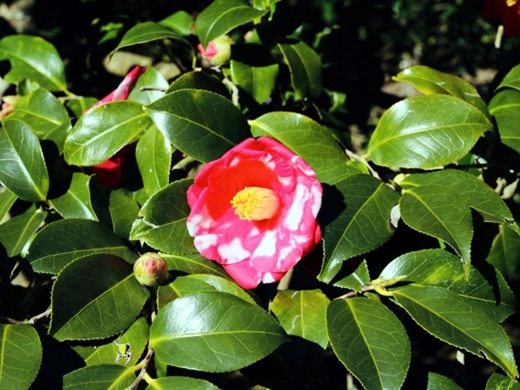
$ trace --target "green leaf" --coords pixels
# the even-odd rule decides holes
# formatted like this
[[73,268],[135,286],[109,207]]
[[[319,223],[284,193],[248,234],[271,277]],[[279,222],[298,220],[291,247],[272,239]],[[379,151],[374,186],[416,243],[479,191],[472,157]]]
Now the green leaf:
[[434,373],[430,372],[428,375],[428,381],[427,390],[464,390],[449,379],[441,375]]
[[178,11],[173,14],[165,18],[159,22],[160,25],[168,28],[176,32],[180,35],[188,36],[193,34],[192,28],[194,24],[194,20],[192,16],[188,13],[184,11]]
[[169,365],[185,368],[213,372],[228,372],[242,368],[266,356],[287,340],[282,329],[270,315],[260,307],[248,303],[242,299],[229,294],[216,292],[218,293],[201,293],[176,299],[160,310],[151,327],[150,345],[155,351],[158,358]]
[[413,66],[399,73],[393,80],[407,82],[413,85],[419,91],[426,95],[439,94],[444,94],[456,97],[469,103],[477,108],[489,118],[490,114],[485,103],[474,86],[465,80],[459,77],[449,74],[441,72],[426,66]]
[[466,172],[453,169],[447,169],[442,171],[420,174],[412,174],[406,177],[403,181],[399,182],[399,186],[405,189],[413,188],[425,185],[434,185],[448,188],[463,198],[466,203],[480,214],[485,222],[490,222],[512,224],[514,220],[510,210],[505,203],[495,191],[480,179]]
[[80,172],[73,173],[73,175],[69,190],[63,195],[49,201],[50,205],[65,219],[79,218],[80,219],[88,219],[98,221],[98,218],[93,208],[91,199],[90,188],[90,180],[93,177]]
[[10,120],[5,122],[0,131],[0,177],[1,183],[20,198],[27,201],[36,201],[45,200],[49,187],[49,178],[42,151],[40,144],[36,136],[27,124],[19,120]]
[[201,390],[219,390],[219,388],[207,381],[201,379],[189,378],[191,377],[170,376],[156,379],[147,382],[150,384],[144,390],[163,390],[178,389]]
[[92,166],[103,162],[111,157],[124,146],[132,142],[151,125],[150,117],[143,111],[141,104],[130,101],[116,101],[100,105],[90,110],[80,118],[69,133],[65,142],[64,154],[67,162],[72,165],[85,166]]
[[483,355],[492,362],[498,365],[513,378],[519,375],[509,341],[505,332],[498,324],[475,306],[469,303],[453,292],[440,287],[415,285],[413,284],[393,290],[392,295],[399,305],[403,307],[418,324],[431,334],[448,343],[479,356]]
[[509,280],[515,277],[520,267],[520,236],[510,228],[504,226],[500,226],[500,230],[498,235],[495,238],[488,256],[486,260],[500,271],[500,272],[505,278]]
[[363,260],[356,270],[347,276],[336,282],[333,285],[337,287],[348,288],[360,293],[362,292],[362,287],[368,286],[371,284],[371,280],[368,269],[367,265],[366,260]]
[[332,347],[338,358],[353,375],[358,378],[365,388],[372,390],[400,389],[406,376],[410,362],[411,354],[410,342],[403,325],[389,309],[379,302],[366,298],[356,297],[352,298],[332,301],[327,310],[327,328]]
[[193,243],[193,239],[189,236],[186,225],[186,221],[190,212],[186,197],[186,192],[188,188],[192,183],[192,179],[185,179],[172,183],[158,192],[145,203],[139,213],[139,218],[134,223],[130,235],[130,240],[143,240],[151,247],[170,254],[184,255],[197,252]]
[[163,134],[154,124],[145,132],[138,142],[136,148],[136,156],[137,162],[143,181],[146,194],[150,197],[166,186],[169,182],[169,178],[172,150],[171,145]]
[[471,213],[468,206],[462,197],[447,188],[436,185],[425,185],[404,191],[400,201],[400,213],[403,220],[410,227],[420,232],[440,239],[446,242],[461,256],[466,267],[466,272],[469,277],[469,266],[471,262],[471,243],[473,232]]
[[520,390],[520,384],[515,380],[509,378],[495,371],[491,376],[487,382],[485,390]]
[[98,98],[90,97],[77,96],[73,99],[67,100],[65,104],[73,114],[75,118],[79,118],[83,113],[86,110],[92,107],[96,103],[98,102]]
[[345,153],[336,142],[328,130],[310,118],[294,112],[272,112],[263,115],[254,120],[250,121],[252,135],[258,137],[263,135],[275,138],[304,159],[314,169],[319,180],[329,184],[334,184],[354,174],[359,173],[358,169],[347,167],[348,159]]
[[270,308],[277,318],[287,334],[301,337],[306,340],[310,341],[319,345],[324,349],[327,347],[329,341],[326,329],[326,317],[327,307],[330,301],[321,290],[305,290],[301,291],[287,290],[278,292],[271,304]]
[[53,94],[42,88],[40,88],[27,95],[19,97],[16,103],[15,109],[5,120],[18,119],[26,123],[33,131],[40,140],[52,140],[57,146],[61,153],[67,133],[71,126],[68,112]]
[[335,219],[325,227],[324,235],[325,239],[324,244],[325,255],[321,271],[318,277],[321,281],[328,283],[338,272],[343,261],[362,254],[377,248],[383,244],[392,236],[393,232],[390,223],[390,211],[398,201],[399,197],[397,193],[380,181],[368,175],[353,175],[336,184],[337,193],[342,197],[343,204],[336,204],[332,210]]
[[45,219],[48,213],[39,209],[32,213],[27,213],[20,215],[14,217],[0,226],[0,241],[7,251],[7,255],[11,257],[15,256],[23,252],[25,247],[33,237],[37,230]]
[[134,221],[137,217],[140,209],[137,203],[129,196],[119,190],[110,192],[109,206],[109,210],[114,233],[120,237],[128,240],[130,234],[131,228]]
[[18,197],[13,193],[6,188],[4,188],[6,187],[0,188],[0,222],[1,224],[4,217],[5,217]]
[[520,65],[517,65],[510,70],[496,89],[497,90],[504,87],[509,88],[513,88],[519,90],[520,90]]
[[138,283],[133,274],[132,267],[122,259],[112,255],[101,254],[82,258],[65,266],[59,274],[53,288],[51,300],[53,310],[49,334],[60,341],[67,340],[85,340],[100,339],[112,336],[129,327],[139,314],[145,302],[149,296],[149,291]]
[[63,376],[63,389],[66,390],[125,390],[133,383],[136,378],[135,372],[119,365],[109,364],[101,364],[103,365],[88,366],[71,372]]
[[144,22],[136,25],[126,32],[118,46],[110,53],[110,57],[118,50],[127,47],[164,39],[173,39],[184,43],[190,45],[188,41],[187,41],[176,32],[169,28],[154,22]]
[[26,325],[20,325],[0,324],[0,364],[0,390],[7,390],[17,389],[22,390],[28,389],[36,377],[38,373],[42,359],[42,348],[37,331],[32,326]]
[[245,90],[255,100],[260,104],[266,101],[270,96],[276,85],[279,69],[278,63],[264,66],[253,66],[240,62],[232,60],[230,63],[231,75],[233,82]]
[[230,101],[217,94],[202,90],[179,90],[168,94],[145,108],[157,126],[175,147],[192,157],[202,162],[206,162],[220,158],[224,153],[237,144],[250,136],[249,126],[245,117]]
[[[88,356],[84,358],[87,365],[88,366],[104,364],[117,364],[129,367],[138,363],[145,348],[148,342],[149,330],[149,325],[147,319],[144,317],[140,317],[122,335],[112,342],[102,346],[92,349],[92,353]],[[122,356],[119,360],[117,357],[120,352],[118,344],[122,346],[129,345],[129,351],[131,355],[128,361]]]
[[39,37],[23,35],[12,35],[4,38],[0,41],[0,61],[6,59],[11,62],[11,70],[4,77],[5,81],[16,84],[24,79],[28,79],[38,82],[42,87],[51,91],[67,91],[63,63],[58,53],[52,44]]
[[442,287],[456,293],[470,304],[478,307],[494,320],[500,322],[512,314],[518,311],[518,304],[513,294],[501,274],[492,267],[480,267],[479,269],[472,267],[469,280],[466,280],[462,263],[458,257],[442,249],[428,249],[409,253],[398,257],[385,267],[378,279],[386,280],[397,278],[404,278],[399,281],[404,283],[408,282],[422,285]]
[[193,89],[204,90],[216,93],[226,98],[230,99],[230,94],[228,90],[218,78],[201,71],[192,71],[183,74],[172,83],[167,91],[167,94],[183,89]]
[[295,44],[280,44],[278,45],[283,55],[284,59],[290,70],[292,86],[298,97],[305,102],[317,98],[320,94],[322,89],[321,70],[321,60],[318,54],[304,42],[301,41]]
[[53,222],[42,229],[35,237],[29,249],[28,260],[36,272],[56,274],[66,265],[82,257],[97,254],[109,254],[116,255],[130,262],[136,261],[137,255],[129,249],[123,241],[104,226],[94,221],[83,219],[67,219]]
[[[148,67],[144,73],[140,75],[128,97],[128,99],[146,105],[164,96],[165,92],[168,88],[169,84],[162,74],[154,68]],[[140,91],[142,87],[149,88],[155,88],[153,89]]]
[[215,0],[198,15],[196,22],[196,30],[200,41],[205,48],[210,41],[218,37],[227,33],[233,29],[263,16],[267,11],[259,10],[252,8],[246,0]]
[[500,135],[500,139],[502,143],[519,153],[520,153],[520,92],[512,89],[507,89],[497,93],[492,99],[489,104],[489,109],[491,113],[495,118]]
[[181,255],[172,255],[160,253],[161,257],[167,262],[169,272],[173,270],[180,271],[189,274],[206,274],[220,276],[228,279],[232,279],[229,276],[219,264],[214,261],[210,261],[199,254]]
[[457,161],[465,156],[475,144],[478,139],[487,130],[491,129],[492,125],[482,112],[470,104],[457,98],[446,95],[427,95],[409,98],[391,106],[383,115],[379,121],[369,143],[368,152],[374,163],[384,166],[395,166],[407,168],[434,168],[443,166]]

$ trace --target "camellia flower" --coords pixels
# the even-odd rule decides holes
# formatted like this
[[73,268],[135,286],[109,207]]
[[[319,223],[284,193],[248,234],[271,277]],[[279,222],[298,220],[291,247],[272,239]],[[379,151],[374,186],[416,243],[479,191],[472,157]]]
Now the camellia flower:
[[490,20],[500,20],[504,28],[504,35],[507,37],[511,37],[520,36],[520,0],[485,0],[482,11],[482,18]]
[[221,65],[227,62],[231,55],[231,45],[235,42],[232,38],[226,35],[223,35],[211,41],[208,45],[206,49],[199,43],[197,47],[198,50],[204,58],[205,58],[213,65]]
[[310,252],[321,239],[321,232],[316,220],[322,198],[322,188],[312,168],[300,157],[270,137],[261,137],[257,140],[249,138],[227,152],[223,157],[204,166],[195,178],[194,183],[188,190],[187,197],[191,212],[187,220],[188,232],[194,239],[195,248],[206,258],[219,262],[235,281],[244,288],[255,288],[260,282],[269,283],[279,280],[304,256]]

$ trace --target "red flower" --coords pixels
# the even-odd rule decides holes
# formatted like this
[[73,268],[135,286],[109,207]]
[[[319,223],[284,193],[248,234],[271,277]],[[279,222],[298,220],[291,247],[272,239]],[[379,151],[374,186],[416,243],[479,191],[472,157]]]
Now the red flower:
[[198,251],[207,258],[219,262],[236,282],[244,288],[255,288],[260,282],[270,283],[281,279],[299,260],[313,249],[322,237],[316,217],[321,205],[322,188],[310,166],[300,157],[273,139],[262,137],[257,140],[247,139],[227,152],[223,157],[204,166],[187,192],[188,203],[191,209],[187,222],[188,230]]
[[504,35],[507,37],[511,37],[520,36],[520,1],[516,0],[485,0],[482,12],[482,18],[490,20],[500,20],[504,28]]
[[[123,165],[129,153],[136,145],[132,144],[124,147],[108,160],[102,163],[90,167],[90,174],[96,174],[99,180],[102,185],[110,188],[120,186],[122,179],[122,175]],[[84,112],[87,112],[93,108],[105,103],[113,101],[124,100],[128,98],[132,84],[146,71],[146,67],[136,66],[131,70],[116,89]]]

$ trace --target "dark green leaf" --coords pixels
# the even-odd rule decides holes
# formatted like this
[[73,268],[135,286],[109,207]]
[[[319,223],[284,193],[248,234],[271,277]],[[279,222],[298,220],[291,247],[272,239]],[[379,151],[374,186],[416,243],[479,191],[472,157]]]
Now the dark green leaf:
[[75,371],[70,372],[63,377],[63,390],[124,390],[133,383],[136,377],[135,372],[119,365],[103,364],[102,365],[90,366],[84,367]]
[[434,373],[430,372],[428,375],[428,381],[427,390],[464,390],[449,379],[441,375]]
[[282,329],[270,315],[260,307],[248,303],[242,299],[229,294],[216,292],[218,293],[201,293],[176,299],[160,310],[151,327],[150,345],[155,351],[159,359],[170,365],[191,369],[213,372],[228,372],[242,368],[266,356],[287,340]]
[[26,251],[23,249],[30,241],[40,226],[47,216],[47,212],[38,209],[33,213],[27,213],[20,215],[14,217],[0,226],[0,241],[7,251],[7,256],[12,257]]
[[[128,97],[128,100],[132,100],[145,105],[151,103],[164,95],[169,86],[168,82],[160,72],[154,68],[148,67],[145,72],[141,75],[139,77]],[[141,88],[148,88],[145,90],[141,90]]]
[[173,14],[160,21],[159,24],[172,30],[176,32],[180,35],[188,36],[193,34],[194,20],[192,16],[188,13],[184,11],[178,11]]
[[188,188],[192,183],[192,179],[185,179],[172,183],[158,192],[144,204],[139,214],[139,218],[134,222],[130,236],[131,240],[144,240],[151,247],[170,254],[175,254],[182,255],[195,253],[197,252],[193,244],[193,239],[189,236],[186,225],[186,221],[190,211],[186,197],[186,192]]
[[6,188],[1,186],[0,191],[0,223],[1,223],[3,219],[7,214],[11,208],[11,207],[17,199],[17,196]]
[[392,291],[393,296],[399,305],[403,307],[420,326],[433,335],[448,343],[464,349],[479,356],[483,355],[488,359],[502,368],[513,378],[519,375],[509,341],[505,332],[497,323],[476,307],[453,292],[440,287],[416,285],[412,284]]
[[183,89],[197,89],[204,90],[216,93],[226,98],[230,98],[230,94],[228,90],[221,81],[217,78],[201,71],[192,71],[183,74],[172,83],[166,93],[169,93]]
[[143,111],[141,104],[130,101],[116,101],[100,105],[90,110],[80,118],[69,133],[65,142],[64,154],[67,162],[72,165],[89,166],[104,162],[123,147],[133,141],[146,129],[151,125],[150,117]]
[[520,383],[497,372],[496,372],[491,375],[487,383],[485,390],[520,390]]
[[507,280],[511,279],[515,277],[520,267],[520,237],[517,233],[505,226],[500,226],[500,232],[495,238],[492,245],[491,250],[486,260],[498,269]]
[[210,41],[218,37],[227,33],[233,29],[263,16],[267,11],[258,10],[251,7],[246,0],[215,0],[198,15],[196,22],[196,30],[200,41],[205,48]]
[[27,124],[19,120],[10,120],[5,122],[0,131],[0,177],[1,183],[20,198],[29,201],[36,201],[45,200],[49,187],[49,178],[42,151],[40,144],[36,136]]
[[206,274],[219,276],[230,279],[229,276],[217,262],[208,260],[197,253],[188,255],[172,255],[161,253],[161,257],[168,263],[168,270],[172,271],[173,270],[180,271],[189,274]]
[[36,377],[39,370],[42,359],[42,348],[37,331],[32,326],[26,325],[20,325],[0,324],[0,364],[0,389],[10,390],[18,389],[23,390],[28,389]]
[[56,274],[66,265],[82,257],[97,254],[111,254],[119,256],[130,262],[136,261],[137,255],[130,250],[122,240],[98,222],[82,219],[60,220],[48,225],[38,233],[31,244],[27,258],[36,272]]
[[403,325],[388,308],[379,302],[366,298],[356,297],[352,298],[332,301],[327,310],[327,328],[332,347],[338,358],[353,375],[358,378],[365,388],[372,390],[400,389],[406,376],[410,362],[411,354],[410,342]]
[[83,258],[69,264],[59,273],[58,278],[54,285],[51,298],[53,310],[49,334],[58,340],[85,340],[100,339],[112,336],[129,327],[137,317],[149,295],[148,290],[139,284],[133,275],[132,266],[117,256],[102,254]]
[[131,229],[133,223],[137,217],[139,212],[139,206],[132,198],[121,191],[111,191],[109,202],[110,202],[109,209],[111,219],[114,233],[120,237],[128,240]]
[[397,193],[380,181],[368,175],[353,175],[336,184],[336,188],[342,196],[344,204],[335,204],[334,211],[336,217],[332,222],[325,226],[324,239],[324,247],[325,253],[324,260],[320,274],[318,278],[326,283],[330,282],[339,270],[343,261],[375,249],[383,244],[392,236],[393,232],[390,223],[390,211],[398,201],[399,197]]
[[475,144],[479,137],[492,127],[491,123],[482,112],[470,104],[452,96],[444,95],[427,95],[409,98],[391,106],[382,116],[370,140],[368,152],[374,163],[384,166],[394,166],[410,168],[434,168],[443,166],[457,161],[465,156]]
[[73,177],[69,189],[65,194],[57,198],[50,200],[49,202],[63,218],[68,219],[76,218],[87,219],[98,221],[98,218],[93,208],[91,199],[90,188],[90,181],[92,177],[80,172],[73,173]]
[[322,89],[321,72],[321,60],[319,56],[313,49],[301,41],[295,44],[279,44],[279,47],[289,68],[291,75],[291,81],[293,88],[300,99],[304,101],[316,99],[320,94]]
[[334,283],[334,286],[339,287],[348,288],[358,292],[362,292],[362,287],[368,286],[371,284],[371,280],[368,269],[367,265],[366,260],[363,260],[356,270],[347,276],[340,280]]
[[197,379],[188,377],[179,377],[171,376],[169,377],[165,377],[152,380],[146,388],[145,390],[169,390],[173,389],[194,390],[219,390],[219,388],[209,382],[201,379]]
[[63,63],[55,47],[43,39],[38,37],[23,35],[12,35],[4,38],[0,41],[0,60],[8,59],[11,63],[11,70],[3,77],[5,81],[16,84],[24,79],[28,79],[38,82],[42,87],[52,91],[67,91]]
[[250,136],[249,126],[245,117],[230,101],[217,94],[202,90],[179,90],[168,94],[150,105],[146,108],[155,123],[173,145],[181,151],[202,162],[206,162],[220,158],[224,153],[237,144]]
[[489,104],[489,110],[496,120],[501,142],[507,146],[520,153],[520,92],[512,89],[507,89],[497,93],[493,98]]
[[263,66],[253,66],[240,62],[232,60],[230,63],[231,75],[233,82],[242,88],[260,104],[266,101],[270,96],[276,85],[279,69],[278,64],[275,64]]
[[272,302],[270,308],[277,318],[287,334],[301,337],[306,340],[319,344],[324,350],[327,346],[329,341],[326,329],[326,317],[327,307],[330,301],[321,290],[305,290],[301,291],[285,290],[278,293]]
[[96,103],[98,102],[98,99],[91,97],[85,97],[79,96],[75,98],[66,101],[65,105],[71,110],[75,118],[79,118],[84,112],[86,110],[92,107]]
[[518,89],[516,90],[520,90],[520,65],[517,65],[510,70],[496,89],[505,88],[503,87]]
[[250,121],[252,135],[256,137],[265,135],[276,139],[292,150],[313,167],[319,180],[329,184],[334,184],[347,177],[360,172],[358,170],[347,166],[348,159],[345,153],[336,142],[328,130],[308,117],[297,113],[289,112],[272,112]]

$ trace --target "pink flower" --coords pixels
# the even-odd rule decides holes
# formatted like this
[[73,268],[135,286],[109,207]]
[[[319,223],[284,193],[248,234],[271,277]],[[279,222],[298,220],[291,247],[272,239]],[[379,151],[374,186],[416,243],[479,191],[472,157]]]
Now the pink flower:
[[485,0],[482,11],[482,18],[490,20],[500,20],[504,28],[504,35],[507,37],[511,37],[520,36],[520,0]]
[[191,212],[187,220],[188,232],[194,239],[195,246],[200,253],[209,259],[219,262],[235,281],[244,288],[255,288],[260,282],[269,283],[279,280],[307,254],[314,248],[321,238],[321,232],[316,217],[321,205],[322,188],[310,166],[300,157],[273,139],[261,136],[258,140],[250,138],[231,149],[223,157],[204,166],[196,177],[193,185],[188,189],[187,197]]
[[213,65],[221,65],[227,62],[231,55],[231,46],[235,41],[227,35],[223,35],[211,41],[208,45],[206,49],[199,43],[197,47],[198,50],[204,58],[205,58]]

